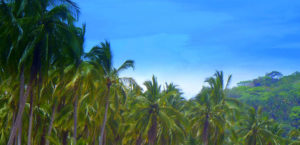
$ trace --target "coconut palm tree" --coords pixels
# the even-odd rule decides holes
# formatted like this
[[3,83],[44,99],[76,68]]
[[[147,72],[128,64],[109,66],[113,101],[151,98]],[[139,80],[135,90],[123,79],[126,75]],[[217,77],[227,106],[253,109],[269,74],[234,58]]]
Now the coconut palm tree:
[[110,95],[112,86],[114,86],[114,88],[120,88],[118,87],[117,87],[119,82],[123,80],[133,80],[130,78],[120,78],[119,75],[121,72],[129,68],[134,68],[134,61],[132,60],[126,60],[118,69],[114,68],[113,63],[113,57],[112,55],[110,43],[107,41],[100,43],[100,46],[96,46],[92,48],[90,52],[86,56],[92,61],[90,62],[95,62],[101,65],[101,71],[102,69],[104,75],[99,77],[103,77],[104,85],[106,89],[105,99],[105,110],[104,115],[103,122],[101,126],[101,130],[99,140],[99,145],[103,145],[104,133],[105,129],[108,115],[108,111],[110,102]]
[[222,110],[222,105],[218,104],[216,106],[213,102],[215,101],[213,97],[209,95],[210,89],[211,88],[203,88],[200,94],[197,95],[196,99],[188,103],[192,106],[189,115],[191,118],[191,126],[192,130],[196,135],[201,137],[201,143],[202,141],[204,145],[212,144],[213,141],[210,141],[210,136],[214,135],[216,130],[222,130],[223,126],[223,122],[225,122],[225,119],[223,115],[225,112],[223,108]]
[[217,71],[214,76],[205,80],[209,85],[208,87],[204,87],[198,95],[196,96],[194,100],[189,101],[188,104],[190,106],[190,112],[189,116],[191,117],[191,124],[192,132],[194,132],[201,137],[201,141],[205,144],[223,144],[225,139],[225,134],[226,126],[232,124],[228,122],[228,117],[230,112],[234,116],[236,116],[237,108],[240,104],[239,102],[234,99],[226,97],[226,92],[228,88],[231,78],[230,74],[226,82],[224,80],[224,76],[222,71]]
[[226,80],[222,71],[217,71],[213,76],[206,79],[207,86],[202,88],[201,92],[193,99],[185,100],[179,88],[172,83],[167,83],[163,86],[158,84],[157,80],[153,75],[152,80],[144,82],[145,92],[132,78],[120,77],[121,72],[129,68],[134,68],[133,60],[127,60],[118,68],[114,67],[111,47],[108,41],[103,42],[93,48],[85,54],[84,49],[85,24],[81,29],[73,24],[78,20],[79,8],[72,0],[0,0],[0,144],[39,144],[43,145],[56,144],[114,144],[134,144],[138,145],[149,144],[173,145],[194,144],[215,145],[246,144],[251,145],[264,144],[268,145],[287,144],[294,145],[299,144],[299,130],[293,129],[287,137],[283,137],[283,131],[279,124],[275,123],[263,115],[261,108],[255,109],[244,106],[237,100],[227,97],[228,88],[231,78],[231,74]]
[[161,90],[161,86],[158,84],[157,80],[153,75],[152,80],[153,81],[149,81],[143,82],[147,89],[145,93],[141,96],[138,96],[134,102],[132,113],[130,113],[130,117],[137,121],[134,126],[139,129],[137,140],[141,137],[145,139],[150,145],[159,144],[177,144],[180,142],[167,142],[168,140],[164,140],[165,136],[177,133],[181,135],[182,142],[185,135],[183,125],[184,119],[182,114],[167,103],[168,96],[173,95],[177,92],[173,91],[167,92]]
[[[5,55],[9,63],[10,62],[18,61],[17,65],[20,71],[20,92],[19,107],[16,120],[13,126],[8,144],[12,144],[18,128],[20,129],[21,121],[24,110],[26,100],[34,86],[34,80],[42,78],[54,57],[57,52],[55,49],[59,48],[63,48],[62,45],[65,40],[56,38],[61,37],[70,38],[68,34],[72,34],[68,30],[69,24],[72,24],[74,19],[68,13],[70,12],[67,6],[61,5],[61,2],[64,3],[73,4],[72,1],[63,1],[58,3],[51,1],[31,1],[12,1],[8,4],[1,0],[1,8],[7,11],[7,24],[14,23],[18,29],[17,38],[11,45]],[[26,91],[24,94],[25,78],[29,78],[27,84]],[[6,36],[11,34],[4,31],[0,36]],[[24,72],[29,72],[29,75],[24,75]],[[49,4],[54,4],[50,9]],[[9,27],[6,25],[1,25],[5,27]],[[64,41],[57,41],[62,40]]]
[[242,135],[242,140],[244,140],[244,143],[248,145],[264,145],[270,142],[270,141],[274,142],[275,141],[276,143],[276,138],[268,128],[268,126],[271,126],[272,122],[272,120],[270,120],[266,117],[263,116],[262,112],[262,108],[260,107],[257,109],[251,107],[248,112],[247,117],[244,117],[240,122],[242,127],[239,129],[237,133]]

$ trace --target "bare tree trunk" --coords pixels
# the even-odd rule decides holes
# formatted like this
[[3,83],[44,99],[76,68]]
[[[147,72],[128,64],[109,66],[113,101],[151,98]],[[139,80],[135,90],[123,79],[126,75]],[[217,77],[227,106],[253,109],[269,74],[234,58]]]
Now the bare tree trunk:
[[105,100],[106,101],[105,108],[105,113],[103,121],[101,128],[101,131],[99,141],[99,145],[103,145],[103,141],[105,128],[106,124],[108,111],[109,103],[110,88],[110,85],[112,84],[108,84],[107,87],[108,88],[107,93]]
[[74,136],[73,134],[74,141],[74,145],[76,145],[76,141],[77,131],[77,113],[78,101],[78,97],[76,94],[75,98],[74,107]]
[[151,126],[148,132],[148,137],[149,145],[155,145],[156,141],[157,131],[157,116],[153,114],[151,120]]
[[78,106],[78,97],[79,93],[77,91],[79,83],[79,82],[80,81],[76,82],[74,89],[74,94],[75,98],[74,105],[74,115],[73,113],[74,121],[74,132],[73,136],[74,140],[74,145],[76,145],[77,139],[77,117],[78,119],[77,114],[78,116],[77,112],[78,108],[77,110]]
[[[47,134],[47,136],[50,136],[51,134],[53,124],[55,115],[56,105],[54,102],[52,109],[52,113],[50,122],[49,127]],[[46,145],[49,145],[49,141],[46,137]]]
[[209,116],[207,113],[206,117],[203,130],[203,141],[204,145],[208,145],[208,137],[209,123]]
[[20,123],[18,133],[18,145],[22,145],[22,123]]
[[63,131],[62,134],[62,145],[67,145],[67,143],[68,131]]
[[46,136],[47,132],[46,134],[47,130],[46,127],[47,129],[47,124],[46,126],[45,122],[42,128],[43,129],[41,137],[40,145],[45,145],[46,141]]
[[142,140],[143,142],[142,137],[142,135],[140,134],[137,139],[136,141],[136,145],[142,145]]
[[106,145],[106,131],[104,131],[104,132],[103,145]]
[[[12,122],[11,126],[13,126],[13,125],[15,121],[16,115],[15,114],[17,113],[13,112],[13,115]],[[11,127],[10,132],[12,131],[12,127]],[[15,142],[12,143],[16,144],[16,141],[14,140]]]
[[14,140],[14,145],[18,145],[18,139],[17,136]]
[[27,87],[26,93],[24,94],[25,81],[24,76],[24,67],[22,64],[21,68],[20,77],[20,94],[19,103],[19,107],[16,119],[12,127],[12,129],[10,135],[9,140],[7,144],[8,145],[12,145],[13,143],[13,141],[17,133],[17,130],[21,123],[25,105],[27,97],[28,97],[30,91],[31,91],[33,83],[33,75],[31,78],[29,83]]
[[31,90],[30,97],[30,112],[29,125],[28,132],[27,145],[31,145],[31,138],[32,128],[33,114],[33,94]]

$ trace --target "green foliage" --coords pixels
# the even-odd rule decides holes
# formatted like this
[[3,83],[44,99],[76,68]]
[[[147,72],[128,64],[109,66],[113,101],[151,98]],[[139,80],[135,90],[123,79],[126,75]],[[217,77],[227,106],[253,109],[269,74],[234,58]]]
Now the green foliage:
[[[223,72],[219,70],[205,81],[208,85],[202,89],[196,97],[189,100],[184,99],[178,86],[172,83],[159,84],[155,76],[150,80],[144,82],[145,90],[135,82],[134,78],[120,77],[120,73],[129,68],[134,68],[134,60],[127,60],[118,68],[114,67],[111,45],[108,41],[102,42],[86,53],[83,51],[85,31],[85,25],[78,27],[74,25],[78,17],[79,9],[77,5],[70,0],[0,0],[0,144],[26,144],[39,145],[60,144],[64,145],[71,144],[83,145],[92,144],[105,144],[114,145],[131,144],[142,145],[146,144],[171,145],[190,145],[194,144],[215,145],[227,145],[238,144],[249,145],[266,144],[270,145],[285,144],[299,144],[300,134],[299,129],[294,129],[289,133],[283,130],[288,130],[290,121],[292,126],[299,128],[300,109],[299,105],[300,73],[296,72],[292,75],[283,77],[281,73],[274,71],[252,81],[241,82],[238,87],[232,89],[228,88],[232,75],[225,79]],[[241,101],[254,106],[250,107],[240,102]],[[274,119],[284,124],[275,123]],[[262,110],[258,105],[264,106]]]
[[291,114],[290,112],[289,116],[292,121],[292,126],[298,128],[300,128],[300,106],[295,106],[297,107],[293,107],[291,110]]
[[287,76],[283,76],[278,72],[274,71],[266,74],[266,76],[257,78],[253,80],[240,83],[241,86],[235,87],[230,90],[228,95],[248,104],[255,107],[262,106],[267,115],[271,118],[281,123],[285,124],[286,131],[285,134],[292,128],[290,126],[297,127],[297,107],[300,103],[300,73],[296,72],[292,74]]

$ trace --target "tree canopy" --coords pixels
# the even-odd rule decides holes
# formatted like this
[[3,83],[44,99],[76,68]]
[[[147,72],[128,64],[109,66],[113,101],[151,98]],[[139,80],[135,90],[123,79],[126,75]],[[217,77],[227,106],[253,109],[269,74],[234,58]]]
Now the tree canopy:
[[297,72],[289,76],[282,76],[280,72],[274,71],[254,80],[240,83],[240,86],[230,89],[229,86],[232,76],[226,77],[222,71],[217,71],[205,81],[207,85],[194,97],[188,100],[183,97],[183,93],[177,85],[173,83],[158,84],[158,78],[153,75],[151,80],[146,81],[140,86],[133,78],[120,75],[123,71],[134,67],[134,61],[129,59],[124,61],[121,66],[116,67],[113,62],[112,46],[109,41],[101,41],[87,52],[84,51],[85,23],[81,26],[76,25],[80,12],[76,3],[71,0],[0,0],[0,144],[54,145],[88,145],[120,145],[127,144],[146,145],[191,145],[196,144],[213,145],[256,145],[299,144],[300,133],[299,129],[300,109],[300,73]]

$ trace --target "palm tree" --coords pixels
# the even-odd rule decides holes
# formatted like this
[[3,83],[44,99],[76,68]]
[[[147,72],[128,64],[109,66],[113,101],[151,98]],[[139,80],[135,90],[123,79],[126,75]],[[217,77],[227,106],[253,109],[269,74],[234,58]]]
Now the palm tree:
[[241,134],[245,144],[250,145],[255,145],[259,144],[260,145],[264,145],[268,143],[268,142],[276,139],[270,130],[268,130],[268,126],[271,126],[272,122],[272,120],[270,120],[266,117],[263,117],[262,112],[262,108],[260,107],[256,110],[255,108],[251,107],[248,112],[248,115],[242,119],[240,123],[241,123],[242,127],[238,130],[238,134]]
[[[73,143],[76,144],[77,140],[78,120],[78,111],[83,98],[81,97],[86,97],[93,93],[93,89],[91,88],[95,88],[93,81],[97,79],[96,75],[101,75],[98,70],[95,69],[93,65],[86,61],[84,61],[80,59],[80,64],[76,64],[76,63],[71,65],[65,69],[66,76],[69,76],[68,81],[69,79],[68,85],[67,83],[66,88],[70,90],[72,93],[74,99],[72,99],[73,107],[74,111],[73,112],[73,118],[74,124],[73,122],[74,127],[73,136]],[[89,104],[84,104],[87,105]]]
[[202,141],[204,145],[211,144],[212,144],[212,140],[211,142],[209,136],[210,135],[214,134],[216,129],[221,130],[223,129],[223,122],[225,122],[225,119],[223,115],[225,112],[220,104],[216,105],[212,103],[214,102],[213,97],[209,95],[210,89],[208,88],[203,88],[200,94],[197,95],[196,99],[192,101],[188,104],[192,106],[192,107],[190,111],[192,112],[188,115],[191,117],[191,128],[195,131],[191,131],[194,132],[198,135],[201,136],[201,141]]
[[167,103],[169,103],[169,105],[170,105],[175,109],[179,111],[183,111],[182,110],[184,106],[185,101],[186,101],[182,95],[183,94],[179,88],[178,87],[178,86],[172,83],[166,83],[165,86],[165,93],[168,93],[173,92],[172,95],[168,96],[167,99]]
[[[231,80],[231,76],[230,74],[226,82],[224,80],[224,76],[222,71],[217,71],[214,76],[205,80],[209,85],[209,87],[204,87],[201,91],[195,98],[195,99],[189,102],[188,105],[192,106],[190,111],[191,123],[191,127],[197,134],[201,136],[201,139],[204,144],[223,144],[225,137],[225,126],[231,124],[227,122],[228,118],[225,114],[230,115],[229,113],[236,115],[236,108],[231,104],[235,104],[237,106],[241,104],[234,99],[226,97],[226,93]],[[210,134],[211,140],[209,137]]]
[[[1,14],[5,14],[5,23],[1,23],[2,28],[10,28],[9,25],[12,24],[14,25],[13,29],[9,29],[1,34],[4,38],[6,36],[9,38],[11,34],[10,31],[11,30],[17,34],[11,36],[16,37],[11,43],[6,43],[11,45],[9,51],[6,51],[5,55],[8,61],[8,63],[17,61],[17,65],[20,69],[20,97],[19,110],[17,114],[16,120],[13,126],[8,144],[12,144],[12,142],[16,134],[18,126],[20,126],[26,100],[32,89],[34,81],[37,77],[41,78],[43,73],[42,69],[47,69],[50,63],[50,58],[54,55],[49,53],[55,47],[60,48],[56,45],[51,45],[53,41],[57,41],[57,36],[64,36],[58,34],[66,34],[67,30],[62,33],[58,33],[59,31],[66,30],[67,25],[64,21],[68,19],[68,22],[71,22],[69,18],[68,12],[68,8],[62,5],[58,6],[56,2],[50,2],[55,5],[53,5],[52,9],[48,9],[49,7],[50,1],[11,1],[8,5],[2,0],[1,3]],[[23,73],[28,70],[30,71],[29,83],[28,81],[26,93],[23,93],[24,88],[25,84],[24,79],[27,76]],[[75,5],[72,1],[62,1],[61,2],[66,4]],[[23,67],[28,66],[24,64],[28,64],[29,68],[25,68]],[[61,27],[52,27],[58,25]],[[56,44],[62,44],[60,43],[53,43]],[[42,62],[44,63],[42,66]]]
[[[92,62],[96,62],[101,65],[101,68],[103,72],[103,78],[106,89],[105,102],[105,111],[102,126],[101,124],[101,129],[99,141],[99,145],[103,144],[104,133],[106,125],[107,118],[110,101],[109,102],[110,97],[111,87],[121,81],[123,79],[119,78],[119,73],[129,68],[134,68],[134,61],[132,60],[127,60],[117,69],[113,67],[113,60],[110,43],[107,41],[100,43],[100,46],[96,46],[92,48],[90,52],[86,55]],[[130,77],[129,80],[133,80]],[[126,79],[127,78],[123,78],[124,79]]]
[[222,122],[222,128],[217,128],[214,135],[214,144],[223,144],[228,137],[228,133],[225,134],[225,131],[230,132],[226,129],[229,128],[233,128],[234,124],[240,115],[240,108],[243,107],[242,103],[235,99],[230,97],[227,97],[227,94],[232,77],[232,75],[229,75],[227,79],[225,81],[224,74],[222,71],[216,71],[216,72],[213,77],[208,78],[206,81],[209,85],[210,89],[211,89],[210,96],[212,96],[213,104],[218,106],[225,112],[221,115],[224,120],[224,122]]
[[85,25],[83,25],[82,29],[77,28],[77,30],[75,27],[75,31],[77,35],[77,45],[72,45],[74,46],[72,50],[73,50],[70,56],[71,64],[67,67],[66,71],[71,70],[72,70],[70,76],[73,76],[73,78],[71,78],[71,80],[74,98],[74,116],[73,114],[74,122],[74,127],[73,136],[74,144],[76,145],[77,135],[77,122],[78,122],[77,118],[78,112],[77,114],[78,108],[78,99],[80,96],[81,87],[80,83],[82,83],[82,74],[86,74],[83,72],[83,68],[87,68],[84,66],[89,64],[82,62],[84,61],[83,59],[84,55],[85,55],[83,46],[84,44],[85,29]]
[[211,77],[206,79],[207,87],[203,87],[200,93],[193,99],[185,100],[179,88],[172,83],[167,83],[163,86],[158,84],[157,80],[153,75],[152,80],[144,82],[145,91],[131,78],[120,77],[120,73],[129,68],[134,68],[133,60],[127,60],[118,68],[114,67],[110,43],[106,41],[94,47],[87,54],[83,50],[85,30],[85,25],[81,28],[74,26],[79,13],[79,7],[71,0],[0,0],[0,134],[0,144],[26,144],[21,141],[27,141],[27,145],[34,144],[48,145],[53,144],[101,144],[134,144],[138,145],[149,144],[173,145],[194,144],[214,145],[225,144],[246,144],[250,145],[263,144],[269,145],[286,144],[294,145],[299,144],[300,130],[294,129],[289,133],[289,137],[285,138],[280,125],[263,116],[261,109],[247,108],[235,99],[227,97],[228,88],[231,78],[231,74],[226,81],[222,71],[218,71]]
[[287,139],[283,137],[285,135],[283,135],[285,130],[282,128],[281,124],[275,122],[271,122],[273,123],[268,126],[267,127],[268,130],[273,134],[273,138],[269,141],[268,145],[273,145],[284,144],[288,144],[288,139]]
[[[161,86],[158,84],[157,80],[153,75],[152,80],[153,81],[149,81],[143,82],[147,89],[145,93],[141,96],[138,96],[134,102],[135,105],[133,105],[134,109],[131,109],[133,113],[130,113],[130,118],[136,119],[135,128],[139,129],[140,135],[144,136],[147,135],[147,140],[150,145],[153,145],[158,143],[163,144],[170,144],[163,141],[164,137],[166,137],[166,133],[172,134],[179,133],[181,136],[181,138],[185,136],[184,129],[182,125],[184,121],[183,115],[178,111],[176,110],[166,102],[168,97],[175,94],[175,91],[166,92],[161,90]],[[180,142],[173,142],[172,144],[177,144]]]

